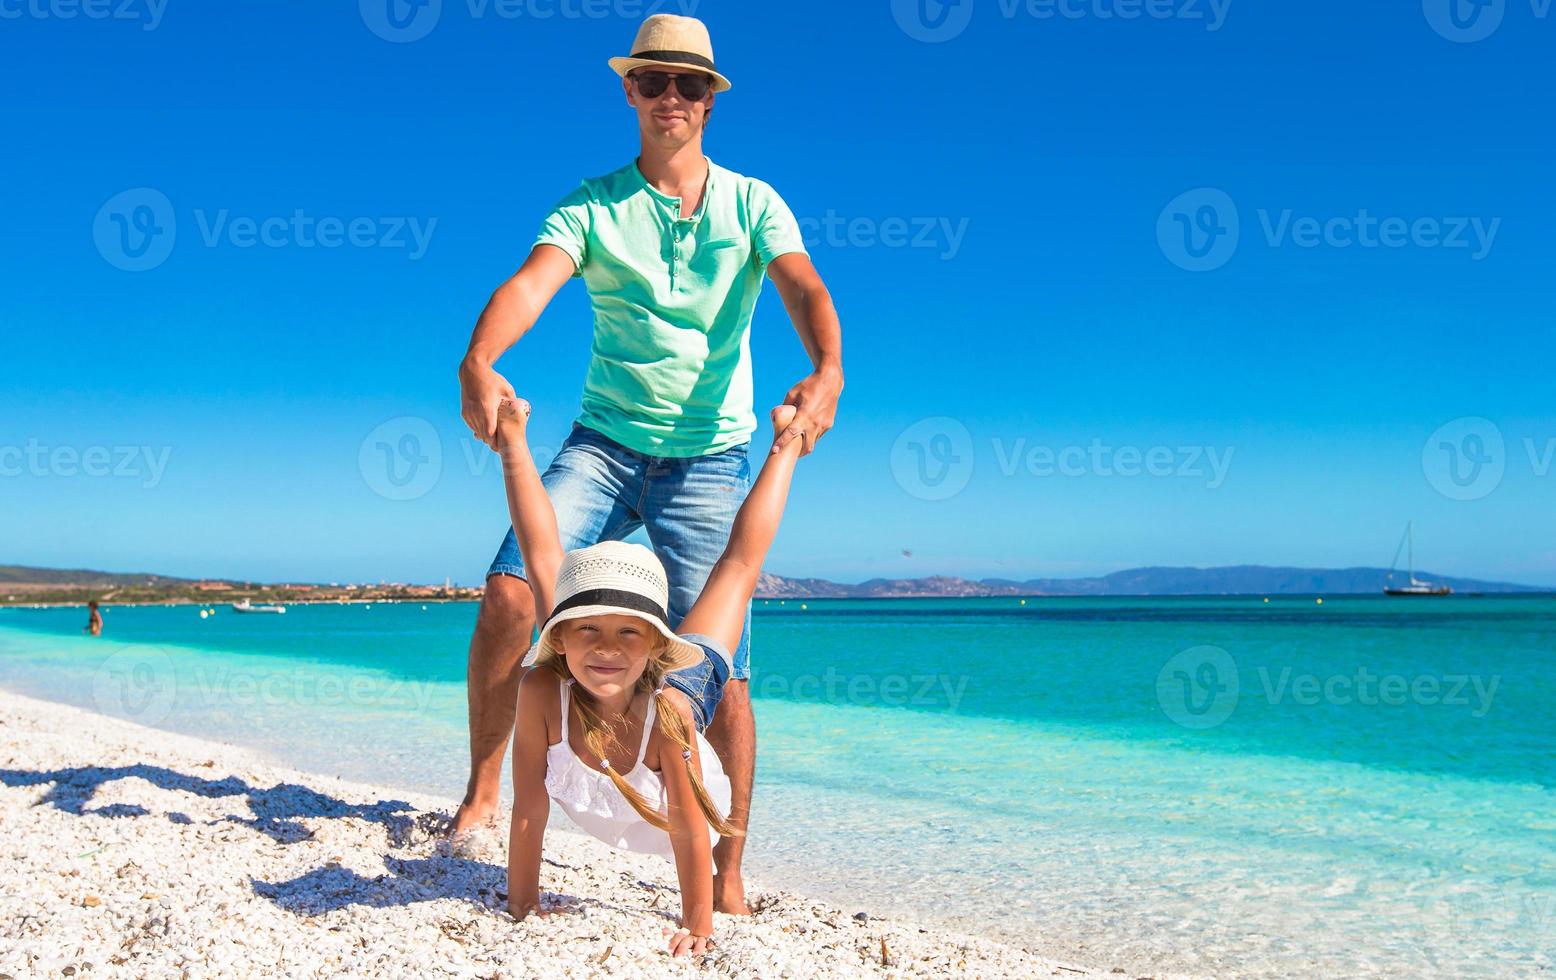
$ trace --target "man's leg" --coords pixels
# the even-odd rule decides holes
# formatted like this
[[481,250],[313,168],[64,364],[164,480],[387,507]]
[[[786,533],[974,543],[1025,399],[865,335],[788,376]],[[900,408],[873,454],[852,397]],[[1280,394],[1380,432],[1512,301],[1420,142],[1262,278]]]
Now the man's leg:
[[[654,548],[665,566],[670,589],[670,616],[677,627],[697,598],[727,544],[732,523],[751,485],[751,470],[744,446],[724,453],[687,460],[656,460],[649,465],[643,519]],[[750,614],[748,609],[745,631],[734,654],[734,672],[706,734],[731,782],[730,822],[740,829],[741,835],[723,837],[713,851],[715,867],[714,892],[715,910],[731,914],[748,914],[741,869],[754,777],[756,741],[754,715],[749,696]]]
[[523,579],[500,573],[489,576],[468,653],[467,680],[471,766],[465,794],[450,831],[457,834],[494,817],[498,801],[503,764],[514,721],[521,661],[530,644],[535,615],[531,590]]
[[730,914],[749,914],[741,870],[753,788],[756,742],[754,715],[750,700],[748,679],[732,679],[727,685],[713,722],[705,733],[710,744],[719,757],[731,782],[731,803],[729,819],[742,833],[738,836],[723,836],[713,850],[715,869],[714,892],[715,910]]
[[[511,528],[489,571],[476,629],[470,646],[467,667],[471,768],[466,793],[450,831],[454,834],[492,819],[498,802],[504,760],[514,723],[521,662],[532,641],[536,612],[516,539]],[[541,478],[554,507],[562,547],[569,552],[604,540],[622,540],[642,525],[631,505],[641,492],[643,466],[590,430],[576,426]]]

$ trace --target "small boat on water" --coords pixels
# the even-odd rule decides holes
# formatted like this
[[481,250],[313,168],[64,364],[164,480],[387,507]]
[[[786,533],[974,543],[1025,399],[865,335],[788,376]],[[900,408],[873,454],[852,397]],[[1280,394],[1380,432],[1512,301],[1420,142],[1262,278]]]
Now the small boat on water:
[[[1413,522],[1408,522],[1405,535],[1396,551],[1384,590],[1384,595],[1395,596],[1444,596],[1452,593],[1450,586],[1420,580],[1416,578],[1413,565]],[[1407,551],[1408,584],[1400,585],[1393,584],[1399,556],[1401,550]]]
[[286,613],[286,607],[278,604],[265,604],[255,605],[247,598],[231,604],[232,611],[240,613],[257,613],[280,614]]

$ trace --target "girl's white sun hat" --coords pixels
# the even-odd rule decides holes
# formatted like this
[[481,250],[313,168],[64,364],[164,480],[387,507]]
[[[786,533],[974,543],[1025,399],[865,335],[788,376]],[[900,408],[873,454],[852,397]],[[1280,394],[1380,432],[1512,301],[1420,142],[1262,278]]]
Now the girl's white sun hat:
[[608,615],[628,615],[638,617],[656,629],[667,640],[666,671],[671,672],[698,664],[704,659],[704,650],[674,633],[667,622],[668,583],[663,566],[653,551],[639,544],[609,541],[567,553],[560,567],[554,595],[555,606],[523,662],[523,666],[545,663],[564,654],[551,643],[551,630],[560,623],[589,616]]

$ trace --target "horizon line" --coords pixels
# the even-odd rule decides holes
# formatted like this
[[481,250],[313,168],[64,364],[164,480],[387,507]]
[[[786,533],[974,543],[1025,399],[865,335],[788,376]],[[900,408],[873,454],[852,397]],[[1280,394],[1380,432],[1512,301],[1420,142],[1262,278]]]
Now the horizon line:
[[[1353,565],[1337,567],[1258,564],[1245,562],[1225,565],[1136,565],[1098,574],[1029,576],[986,575],[975,577],[963,574],[931,573],[912,575],[872,575],[852,582],[819,575],[795,575],[761,570],[761,574],[793,582],[816,581],[841,586],[857,586],[879,581],[920,581],[932,579],[951,579],[980,585],[996,582],[1019,586],[1039,582],[1073,582],[1096,581],[1131,572],[1164,571],[1209,572],[1248,569],[1305,573],[1391,572],[1381,566]],[[298,579],[270,580],[206,576],[194,577],[147,572],[117,572],[91,568],[0,564],[0,569],[5,567],[55,573],[74,573],[120,577],[141,577],[176,582],[200,583],[205,582],[250,585],[284,585],[335,588],[367,586],[439,587],[440,583],[375,581],[352,581],[330,582]],[[1463,581],[1492,586],[1510,587],[1529,592],[1556,591],[1556,585],[1539,585],[1467,575],[1448,575],[1422,570],[1419,574],[1441,579]],[[484,588],[484,580],[468,586],[446,575],[445,581],[451,588]],[[1263,591],[1245,593],[1210,593],[1230,595],[1257,595]],[[19,580],[10,584],[40,584]]]

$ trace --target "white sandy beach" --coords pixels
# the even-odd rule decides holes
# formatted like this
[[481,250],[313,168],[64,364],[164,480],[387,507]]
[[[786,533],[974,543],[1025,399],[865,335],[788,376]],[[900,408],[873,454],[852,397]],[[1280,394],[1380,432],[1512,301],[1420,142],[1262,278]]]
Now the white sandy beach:
[[575,914],[517,923],[505,912],[502,853],[479,860],[438,856],[435,831],[454,807],[453,802],[279,768],[242,748],[207,742],[0,690],[0,977],[433,976],[474,977],[651,976],[700,973],[743,977],[966,976],[1117,976],[1043,958],[1028,950],[829,906],[792,894],[752,886],[754,917],[716,917],[716,949],[698,962],[668,957],[660,934],[679,908],[673,870],[667,862],[624,854],[561,826],[548,829],[541,885],[546,899],[574,907]]

